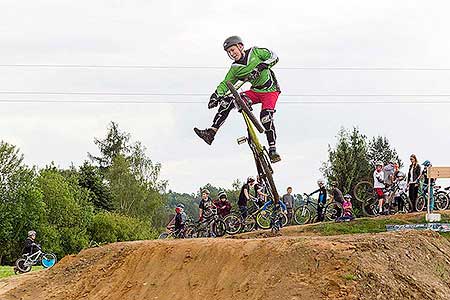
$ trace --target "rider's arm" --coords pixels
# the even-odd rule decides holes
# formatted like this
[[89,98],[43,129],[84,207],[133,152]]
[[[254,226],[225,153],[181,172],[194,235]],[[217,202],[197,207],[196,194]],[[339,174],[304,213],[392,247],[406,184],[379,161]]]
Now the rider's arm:
[[228,88],[226,84],[227,81],[229,81],[233,84],[235,84],[238,80],[238,79],[235,75],[235,70],[232,68],[230,68],[230,69],[226,75],[224,80],[219,84],[216,90],[217,95],[220,96],[224,96],[229,89]]
[[270,50],[266,48],[260,48],[254,47],[253,50],[256,55],[261,59],[263,64],[267,65],[268,68],[270,68],[274,66],[279,60],[278,56],[273,52]]
[[249,199],[250,201],[250,195],[248,189],[244,189],[244,194],[248,201]]
[[319,192],[320,192],[321,189],[320,188],[315,191],[309,194],[308,196],[311,196]]

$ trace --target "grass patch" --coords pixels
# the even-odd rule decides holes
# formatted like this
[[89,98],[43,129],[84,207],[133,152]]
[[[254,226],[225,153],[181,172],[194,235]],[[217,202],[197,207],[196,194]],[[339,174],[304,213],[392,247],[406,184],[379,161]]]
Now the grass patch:
[[352,274],[346,274],[342,275],[342,278],[346,279],[344,280],[353,281],[357,281],[357,279],[356,275]]
[[[0,278],[4,278],[9,277],[15,275],[14,273],[13,266],[0,266]],[[43,267],[41,266],[33,266],[32,269],[32,271],[35,271],[43,269]]]
[[[328,236],[329,235],[354,234],[365,233],[373,233],[386,232],[386,225],[393,225],[414,224],[425,223],[425,214],[412,214],[410,215],[400,215],[383,217],[369,218],[361,218],[348,222],[333,222],[319,223],[309,226],[303,226],[298,229],[300,232],[311,233]],[[450,223],[450,212],[443,212],[441,215],[441,223]],[[450,239],[450,233],[440,233],[445,237]]]

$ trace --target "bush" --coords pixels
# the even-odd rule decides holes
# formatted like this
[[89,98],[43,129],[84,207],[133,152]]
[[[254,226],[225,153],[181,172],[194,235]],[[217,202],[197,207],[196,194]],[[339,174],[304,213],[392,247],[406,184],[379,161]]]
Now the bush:
[[152,228],[151,224],[136,218],[109,212],[98,212],[93,218],[89,231],[92,241],[98,243],[109,243],[123,241],[153,239],[158,235]]

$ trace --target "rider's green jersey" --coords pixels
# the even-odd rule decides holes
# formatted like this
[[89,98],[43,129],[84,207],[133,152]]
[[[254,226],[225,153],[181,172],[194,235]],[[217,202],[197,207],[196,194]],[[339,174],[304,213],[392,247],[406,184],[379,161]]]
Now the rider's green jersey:
[[226,83],[229,80],[233,85],[239,80],[245,79],[260,63],[264,63],[268,65],[267,69],[262,70],[259,77],[249,82],[252,84],[251,90],[258,92],[271,92],[280,91],[275,75],[270,68],[276,64],[279,60],[276,54],[268,49],[264,48],[253,47],[244,51],[244,55],[240,60],[233,63],[224,80],[219,85],[216,90],[218,95],[221,96],[225,95],[228,90]]

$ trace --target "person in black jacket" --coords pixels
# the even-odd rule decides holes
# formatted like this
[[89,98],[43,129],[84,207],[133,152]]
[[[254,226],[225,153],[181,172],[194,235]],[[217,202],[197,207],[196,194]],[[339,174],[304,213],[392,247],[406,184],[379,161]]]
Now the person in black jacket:
[[317,181],[317,183],[319,187],[320,188],[308,195],[311,196],[316,193],[319,193],[318,199],[317,210],[317,220],[320,222],[324,220],[323,209],[326,203],[327,199],[327,191],[325,186],[325,182],[322,178]]
[[419,180],[421,173],[421,168],[419,164],[418,163],[416,155],[412,154],[410,157],[411,164],[409,168],[407,179],[409,198],[410,199],[413,206],[413,210],[415,211],[416,209],[416,205],[418,194],[419,184]]
[[24,254],[31,255],[39,250],[39,245],[35,243],[36,235],[36,231],[32,230],[28,232],[28,236],[24,243],[23,251],[22,253]]

